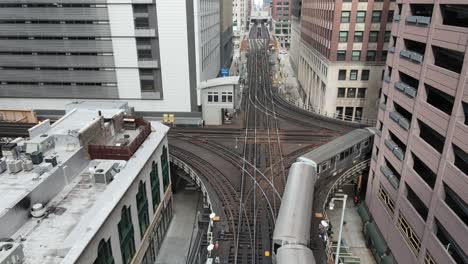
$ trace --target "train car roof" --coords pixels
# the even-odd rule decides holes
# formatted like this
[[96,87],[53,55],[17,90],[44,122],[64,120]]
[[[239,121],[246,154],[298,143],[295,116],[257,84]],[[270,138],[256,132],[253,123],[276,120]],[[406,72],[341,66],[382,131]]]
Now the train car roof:
[[294,162],[291,166],[282,199],[273,235],[273,241],[286,241],[292,243],[308,243],[310,236],[310,220],[312,217],[313,201],[316,176],[315,168],[310,164],[303,162]]
[[277,258],[277,263],[280,264],[315,264],[316,262],[312,250],[302,245],[284,245],[278,249]]
[[332,141],[317,148],[305,154],[300,157],[308,159],[316,163],[317,165],[325,161],[338,154],[344,150],[353,146],[357,143],[364,140],[374,133],[367,129],[356,129],[344,135],[337,138]]

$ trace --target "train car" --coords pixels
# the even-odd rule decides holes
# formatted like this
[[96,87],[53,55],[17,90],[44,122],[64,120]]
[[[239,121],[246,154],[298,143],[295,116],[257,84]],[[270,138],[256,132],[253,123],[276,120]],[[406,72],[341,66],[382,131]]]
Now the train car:
[[287,244],[278,249],[276,263],[279,264],[315,264],[316,262],[312,250],[305,246],[301,245]]
[[366,128],[362,129],[357,129],[337,138],[330,142],[317,148],[306,154],[298,158],[297,161],[303,161],[310,162],[315,168],[318,178],[330,176],[334,176],[345,171],[353,166],[353,165],[369,158],[372,151],[373,140],[375,132],[374,128]]
[[281,203],[273,234],[273,259],[279,248],[287,244],[301,244],[307,246],[310,239],[310,233],[313,204],[314,190],[316,179],[315,167],[307,161],[303,162],[296,162],[291,165],[289,172],[288,177]]

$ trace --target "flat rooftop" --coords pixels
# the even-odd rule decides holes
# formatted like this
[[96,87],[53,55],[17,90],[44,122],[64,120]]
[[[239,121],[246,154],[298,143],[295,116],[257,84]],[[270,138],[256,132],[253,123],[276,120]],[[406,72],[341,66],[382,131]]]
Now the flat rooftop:
[[[127,131],[123,129],[108,137],[106,132],[93,134],[96,124],[105,128],[111,125],[99,121],[115,118],[117,124],[123,114],[122,109],[100,109],[100,117],[97,110],[87,107],[69,111],[64,117],[52,125],[36,128],[49,138],[53,138],[53,145],[43,149],[44,158],[56,157],[56,165],[44,161],[33,165],[31,170],[22,169],[16,173],[9,170],[0,173],[0,192],[3,196],[0,200],[0,238],[7,237],[13,239],[15,244],[21,244],[24,252],[24,263],[72,263],[83,251],[130,186],[152,154],[167,134],[169,128],[158,122],[150,122],[151,129],[149,134],[133,154],[131,160],[109,159],[90,159],[86,146],[93,138],[101,136],[114,144],[115,135],[131,134],[130,141],[137,136],[137,130]],[[7,156],[2,157],[9,166],[17,161],[26,164],[27,156],[24,152],[26,148],[21,149],[21,145],[31,142],[41,142],[41,136],[36,136],[27,141],[18,140],[18,155],[14,158]],[[110,182],[97,183],[93,175],[100,167],[113,176]],[[42,217],[36,218],[31,216],[30,208],[37,203],[42,203],[46,210]]]

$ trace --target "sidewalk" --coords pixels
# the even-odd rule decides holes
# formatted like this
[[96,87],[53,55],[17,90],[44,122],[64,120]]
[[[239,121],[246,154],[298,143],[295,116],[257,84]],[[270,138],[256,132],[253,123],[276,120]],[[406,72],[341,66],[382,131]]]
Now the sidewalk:
[[[376,263],[370,249],[366,247],[364,235],[362,231],[363,223],[357,211],[357,206],[354,205],[353,196],[353,192],[346,192],[347,189],[353,189],[346,186],[344,186],[345,193],[349,195],[346,203],[346,207],[344,221],[347,222],[343,225],[342,240],[342,245],[350,248],[350,250],[355,256],[360,257],[360,264],[374,264]],[[334,241],[338,240],[342,209],[342,202],[337,202],[334,210],[328,210],[326,212],[332,225],[332,229],[333,233],[330,238]]]
[[174,215],[166,235],[156,259],[156,264],[185,264],[188,253],[193,230],[197,214],[197,205],[201,194],[197,191],[185,190],[181,190],[174,194]]
[[298,91],[299,84],[294,72],[290,63],[289,56],[288,54],[278,54],[278,58],[280,61],[278,66],[281,73],[282,78],[280,78],[281,84],[279,88],[280,93],[284,94],[286,99],[291,100],[294,102],[302,102],[301,96]]

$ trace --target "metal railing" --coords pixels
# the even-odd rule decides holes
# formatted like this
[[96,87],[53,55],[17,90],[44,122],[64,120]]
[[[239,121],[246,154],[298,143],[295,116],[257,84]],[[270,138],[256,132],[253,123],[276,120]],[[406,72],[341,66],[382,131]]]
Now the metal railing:
[[[336,180],[328,191],[322,208],[323,212],[322,214],[324,219],[328,222],[330,221],[326,212],[326,206],[331,197],[330,197],[335,191],[339,189],[339,187],[350,181],[352,178],[357,176],[363,172],[367,168],[370,166],[371,159],[367,159],[355,165],[346,171]],[[325,248],[328,261],[334,260],[333,242],[329,239],[326,243],[326,248]]]
[[354,118],[351,116],[344,115],[342,114],[332,113],[316,108],[304,103],[291,100],[283,97],[283,99],[289,103],[294,105],[304,110],[327,117],[347,122],[359,124],[363,124],[367,126],[374,126],[376,125],[376,121],[375,119],[371,119],[361,118],[357,120],[351,120]]

